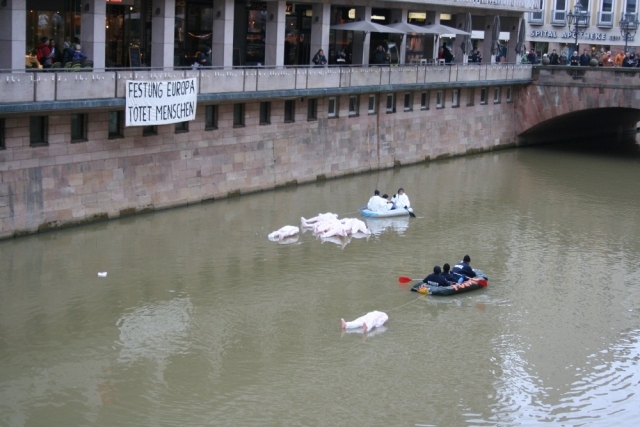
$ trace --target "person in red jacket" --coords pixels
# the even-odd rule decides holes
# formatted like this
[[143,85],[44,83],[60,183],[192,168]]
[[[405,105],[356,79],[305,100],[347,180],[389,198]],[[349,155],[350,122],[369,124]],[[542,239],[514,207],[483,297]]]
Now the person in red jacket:
[[52,63],[51,52],[49,45],[49,41],[48,37],[42,37],[41,42],[38,47],[36,51],[36,55],[39,62],[44,68],[50,67]]

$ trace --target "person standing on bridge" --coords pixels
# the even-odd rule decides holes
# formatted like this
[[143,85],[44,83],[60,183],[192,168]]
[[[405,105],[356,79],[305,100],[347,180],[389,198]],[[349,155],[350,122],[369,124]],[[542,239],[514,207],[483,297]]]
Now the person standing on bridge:
[[569,65],[572,66],[576,66],[580,65],[580,58],[577,51],[574,51],[571,57],[570,56],[570,61]]
[[625,57],[625,53],[622,51],[620,51],[616,56],[614,62],[616,66],[621,67],[623,63]]
[[559,59],[559,57],[556,51],[556,49],[553,49],[551,54],[549,54],[550,65],[558,65],[560,64]]
[[587,49],[584,49],[582,55],[580,55],[579,60],[579,65],[582,66],[588,66],[590,65],[591,57],[588,53]]

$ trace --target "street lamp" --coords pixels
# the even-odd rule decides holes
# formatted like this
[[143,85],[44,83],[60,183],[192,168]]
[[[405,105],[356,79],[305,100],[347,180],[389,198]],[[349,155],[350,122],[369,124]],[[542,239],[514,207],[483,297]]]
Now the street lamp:
[[639,22],[635,13],[626,13],[623,14],[619,23],[620,27],[621,34],[625,41],[625,45],[624,52],[627,53],[627,46],[629,39],[634,37],[638,29]]
[[572,27],[575,35],[575,50],[578,51],[578,30],[583,30],[589,27],[589,23],[590,17],[589,12],[584,10],[582,5],[580,3],[576,3],[574,7],[574,11],[566,14],[569,20],[570,31]]

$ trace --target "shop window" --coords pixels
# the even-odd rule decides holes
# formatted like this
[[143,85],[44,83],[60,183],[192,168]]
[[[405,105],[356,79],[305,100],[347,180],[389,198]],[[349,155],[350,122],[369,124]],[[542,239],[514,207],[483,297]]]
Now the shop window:
[[368,100],[368,113],[371,114],[376,114],[377,112],[377,96],[374,94],[370,94]]
[[386,95],[386,113],[396,113],[395,94],[391,93]]
[[[106,5],[105,28],[105,67],[138,67],[151,65],[151,47],[152,21],[155,11],[151,1],[137,1],[119,1],[117,5],[115,1]],[[178,57],[182,54],[188,50],[174,50],[174,56]],[[182,38],[191,40],[195,37],[181,33]],[[179,26],[178,21],[183,21],[176,16],[176,26]],[[86,13],[78,4],[78,11],[82,10]],[[184,45],[179,49],[188,49]],[[188,54],[193,55],[196,51],[192,51]],[[178,27],[175,34],[179,33]],[[201,34],[191,33],[198,36]],[[80,23],[80,16],[77,21]],[[95,12],[90,9],[90,13]],[[94,60],[96,58],[88,58]]]
[[467,89],[467,106],[473,106],[475,101],[475,88],[473,87],[471,87]]
[[427,91],[421,93],[421,110],[429,110],[429,92]]
[[[35,56],[35,52],[40,42],[41,38],[45,36],[56,41],[57,47],[63,47],[65,41],[74,42],[74,39],[80,39],[81,5],[81,0],[54,1],[32,0],[26,0],[26,37],[27,51]],[[24,5],[24,1],[18,2]]]
[[218,105],[207,105],[205,109],[205,130],[213,130],[218,129]]
[[271,124],[271,102],[261,102],[260,105],[260,117],[259,124],[262,125],[267,125]]
[[413,94],[410,92],[406,92],[404,95],[404,111],[411,111],[413,108]]
[[108,118],[109,118],[108,125],[108,135],[109,139],[115,139],[124,137],[124,111],[110,111]]
[[295,122],[295,100],[286,100],[284,106],[284,119],[285,123],[290,123]]
[[[213,2],[190,1],[176,1],[175,10],[174,51],[174,66],[191,66],[196,60],[200,53],[205,54],[204,50],[206,46],[211,47],[211,41],[214,19],[214,6]],[[204,59],[211,60],[210,56]]]
[[188,121],[185,121],[181,122],[175,123],[175,133],[185,133],[189,131]]
[[358,116],[359,114],[359,95],[351,95],[349,98],[349,116]]
[[307,120],[309,121],[313,121],[317,120],[317,111],[318,99],[314,98],[313,99],[309,99],[307,100],[308,104],[307,111]]
[[336,97],[330,97],[328,100],[328,105],[327,114],[329,118],[334,118],[338,117],[338,98]]
[[243,103],[233,104],[233,126],[236,127],[244,127],[245,125],[245,104]]
[[30,119],[30,146],[48,145],[48,116],[31,116]]

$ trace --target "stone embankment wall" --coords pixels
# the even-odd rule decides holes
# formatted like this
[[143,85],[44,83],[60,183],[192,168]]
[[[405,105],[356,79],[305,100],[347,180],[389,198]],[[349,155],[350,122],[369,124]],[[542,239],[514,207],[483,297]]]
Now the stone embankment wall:
[[218,104],[217,129],[205,130],[205,106],[199,104],[196,120],[188,123],[188,132],[177,133],[174,125],[157,126],[157,135],[145,136],[141,127],[125,128],[123,138],[110,139],[108,135],[108,111],[87,111],[87,141],[71,142],[71,111],[48,116],[48,145],[30,146],[30,118],[26,115],[5,115],[5,149],[0,151],[0,239],[99,220],[199,202],[278,187],[475,152],[513,145],[516,141],[514,100],[518,87],[489,88],[459,89],[457,105],[451,105],[455,95],[451,89],[441,91],[443,107],[437,107],[438,90],[429,91],[428,109],[422,108],[422,92],[413,93],[412,108],[404,110],[404,93],[396,93],[396,112],[387,113],[387,94],[377,94],[377,113],[368,113],[369,95],[359,95],[359,114],[349,116],[349,97],[339,97],[337,118],[328,118],[328,98],[317,99],[317,120],[308,120],[308,99],[295,99],[295,122],[284,123],[284,100],[272,100],[270,124],[259,124],[260,102],[246,103],[244,127],[234,126],[233,104]]

